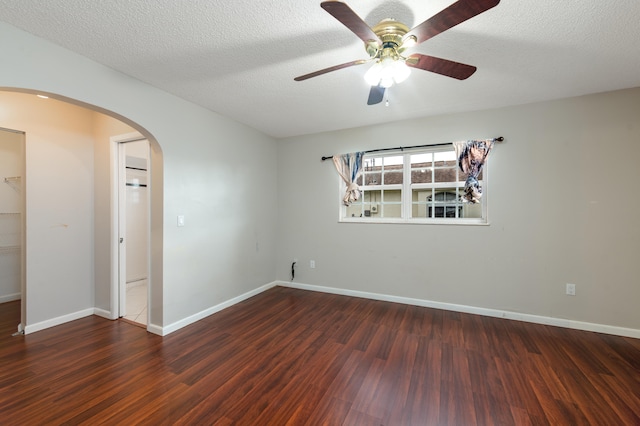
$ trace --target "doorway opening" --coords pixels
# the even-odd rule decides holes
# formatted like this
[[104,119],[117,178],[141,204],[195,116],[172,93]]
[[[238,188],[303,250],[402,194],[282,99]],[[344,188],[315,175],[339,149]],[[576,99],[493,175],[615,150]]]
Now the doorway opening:
[[0,128],[0,304],[10,304],[4,311],[15,313],[16,317],[11,319],[17,323],[17,334],[23,331],[25,310],[24,283],[24,197],[23,190],[24,160],[24,150],[25,132],[10,129]]
[[138,133],[113,137],[112,142],[114,146],[116,163],[113,184],[117,202],[115,207],[117,214],[112,215],[117,222],[113,228],[117,233],[117,254],[111,258],[117,261],[117,274],[113,275],[117,282],[117,310],[117,316],[145,327],[149,324],[149,311],[148,307],[150,298],[149,274],[150,230],[150,178],[150,148],[148,140]]

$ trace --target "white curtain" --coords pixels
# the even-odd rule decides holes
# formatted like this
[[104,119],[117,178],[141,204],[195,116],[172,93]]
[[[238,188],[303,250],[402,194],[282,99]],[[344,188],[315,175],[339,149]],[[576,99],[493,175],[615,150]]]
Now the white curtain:
[[479,183],[478,178],[485,163],[486,159],[494,144],[495,139],[487,139],[485,140],[473,140],[453,142],[460,169],[463,173],[467,174],[467,178],[465,185],[464,193],[461,197],[462,201],[472,203],[480,203],[482,195],[482,188]]
[[341,155],[333,155],[333,161],[336,169],[346,185],[346,192],[343,201],[347,206],[360,198],[360,189],[356,182],[362,171],[362,163],[364,152],[357,152]]

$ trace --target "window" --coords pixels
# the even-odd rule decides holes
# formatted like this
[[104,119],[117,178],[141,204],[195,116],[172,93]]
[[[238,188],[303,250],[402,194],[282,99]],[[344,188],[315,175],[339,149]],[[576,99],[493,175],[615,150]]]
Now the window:
[[[467,176],[460,172],[453,147],[435,147],[431,149],[382,155],[368,154],[364,156],[362,173],[357,182],[362,192],[360,199],[348,206],[342,205],[340,220],[346,222],[434,223],[453,223],[482,224],[486,223],[486,195],[479,204],[462,203],[461,198]],[[486,170],[478,178],[486,193]],[[343,183],[340,192],[345,192]]]

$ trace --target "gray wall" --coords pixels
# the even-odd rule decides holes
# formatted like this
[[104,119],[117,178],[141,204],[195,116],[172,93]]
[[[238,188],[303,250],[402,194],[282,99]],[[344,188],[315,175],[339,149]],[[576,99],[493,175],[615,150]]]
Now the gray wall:
[[[637,219],[640,200],[632,191],[640,175],[637,160],[640,156],[640,89],[636,89],[521,106],[407,121],[398,123],[287,139],[279,142],[279,220],[278,279],[288,282],[291,259],[298,258],[297,283],[411,298],[639,329],[640,315],[637,306],[640,295],[635,263],[640,256],[640,225]],[[442,142],[502,136],[507,140],[493,149],[487,164],[488,180],[489,226],[465,226],[338,223],[338,177],[332,163],[319,161],[321,156],[369,149]],[[565,283],[576,283],[576,297],[565,296]],[[316,269],[309,269],[310,259],[316,260]]]

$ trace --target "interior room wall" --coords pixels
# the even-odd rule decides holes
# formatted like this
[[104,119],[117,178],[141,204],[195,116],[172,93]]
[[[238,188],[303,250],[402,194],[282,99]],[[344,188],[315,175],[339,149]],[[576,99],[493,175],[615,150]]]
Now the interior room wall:
[[[637,159],[640,155],[640,88],[548,102],[399,122],[392,124],[287,139],[279,142],[279,172],[278,181],[280,210],[279,219],[278,280],[289,281],[291,260],[298,258],[295,282],[305,284],[579,321],[640,330],[637,302],[640,296],[635,264],[640,254],[640,224],[637,219],[640,201],[633,193],[633,185],[640,177]],[[319,160],[323,156],[371,149],[485,138],[501,136],[507,138],[491,152],[486,169],[489,181],[486,190],[490,226],[338,223],[339,179],[332,162]],[[566,296],[565,283],[575,283],[577,296]],[[309,260],[315,260],[316,269],[309,268]]]
[[92,112],[76,106],[50,99],[40,99],[33,95],[5,92],[0,92],[0,126],[25,131],[25,166],[23,182],[26,210],[26,303],[26,327],[70,314],[93,309],[93,161]]
[[[162,202],[160,223],[152,222],[152,274],[158,274],[153,278],[151,304],[162,304],[151,308],[153,323],[170,330],[188,323],[193,318],[229,300],[249,293],[275,280],[276,272],[277,170],[277,147],[274,139],[248,127],[176,97],[4,23],[0,23],[0,47],[9,59],[0,69],[0,87],[42,91],[117,114],[143,134],[157,141],[159,147],[152,147],[152,168],[154,160],[154,151],[161,147],[163,160],[160,186],[164,189],[160,197],[152,197],[152,203]],[[185,226],[178,228],[175,221],[178,215],[185,215]],[[160,312],[161,318],[154,318],[154,312]],[[47,72],[41,72],[46,63]]]
[[21,299],[21,242],[22,194],[21,187],[22,175],[24,134],[0,129],[0,303]]

